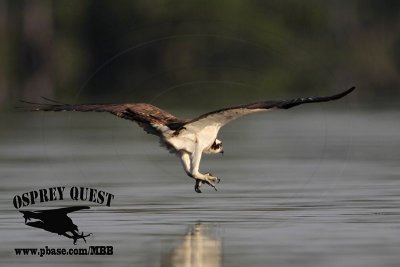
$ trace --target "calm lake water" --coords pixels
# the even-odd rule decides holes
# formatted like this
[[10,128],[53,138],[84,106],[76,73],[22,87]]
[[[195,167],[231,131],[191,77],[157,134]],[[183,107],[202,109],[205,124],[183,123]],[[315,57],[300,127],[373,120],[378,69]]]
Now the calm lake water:
[[[194,182],[185,175],[178,160],[159,147],[156,137],[144,134],[135,124],[104,114],[39,113],[3,114],[0,136],[1,216],[1,266],[120,266],[325,266],[367,267],[372,266],[400,266],[400,112],[355,111],[348,109],[338,113],[323,109],[300,108],[295,110],[268,113],[252,116],[229,125],[220,132],[226,155],[205,156],[200,167],[203,172],[210,171],[222,179],[217,192],[205,186],[201,195],[194,192]],[[109,208],[86,201],[76,202],[69,200],[31,205],[26,210],[61,207],[72,205],[90,205],[90,209],[69,214],[81,232],[94,234],[74,245],[72,239],[25,225],[22,215],[13,207],[12,200],[15,195],[37,189],[64,185],[68,191],[71,186],[98,188],[116,195]],[[114,256],[16,256],[14,248],[83,248],[100,245],[113,246]]]

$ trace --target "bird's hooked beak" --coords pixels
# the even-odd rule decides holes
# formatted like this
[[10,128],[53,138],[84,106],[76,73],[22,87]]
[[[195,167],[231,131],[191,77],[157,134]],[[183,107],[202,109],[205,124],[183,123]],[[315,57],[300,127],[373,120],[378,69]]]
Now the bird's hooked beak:
[[223,149],[219,152],[223,155],[224,154],[224,150]]

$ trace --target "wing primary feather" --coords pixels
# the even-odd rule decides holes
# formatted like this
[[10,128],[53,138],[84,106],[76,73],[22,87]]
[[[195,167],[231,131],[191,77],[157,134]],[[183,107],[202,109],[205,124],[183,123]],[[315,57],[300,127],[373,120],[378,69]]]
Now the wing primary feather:
[[45,103],[40,103],[32,102],[25,100],[21,100],[23,99],[19,100],[19,102],[28,104],[37,105],[43,105],[41,106],[45,105],[44,106],[49,105]]
[[65,104],[65,103],[60,102],[43,96],[41,96],[41,98],[49,102],[60,104],[66,105]]
[[336,100],[341,98],[347,95],[352,92],[355,88],[354,86],[349,89],[343,92],[331,96],[321,97],[317,97],[319,96],[314,97],[298,98],[286,101],[278,102],[276,106],[277,108],[282,109],[288,109],[302,104],[309,103],[326,102]]

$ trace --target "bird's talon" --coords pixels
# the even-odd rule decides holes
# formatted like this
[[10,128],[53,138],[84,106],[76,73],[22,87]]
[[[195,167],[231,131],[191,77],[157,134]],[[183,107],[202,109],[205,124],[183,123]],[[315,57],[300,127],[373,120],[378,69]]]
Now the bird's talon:
[[[216,191],[218,191],[214,183],[207,180],[196,179],[195,188],[195,192],[199,193],[203,193],[202,192],[200,189],[201,185],[206,184],[212,187]],[[216,178],[218,179],[217,182],[219,182],[218,180],[220,179]]]
[[206,183],[213,188],[214,188],[215,191],[218,191],[215,185],[212,183],[208,181],[205,181],[205,183]]
[[201,192],[200,188],[203,183],[203,181],[199,179],[196,179],[195,187],[195,191],[198,193],[202,193],[202,190]]

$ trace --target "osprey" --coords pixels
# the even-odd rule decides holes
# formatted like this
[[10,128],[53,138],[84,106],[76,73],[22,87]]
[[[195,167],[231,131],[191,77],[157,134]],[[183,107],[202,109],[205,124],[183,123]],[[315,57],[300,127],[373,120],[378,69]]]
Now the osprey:
[[[56,233],[60,235],[64,235],[65,237],[73,239],[75,244],[78,239],[82,239],[86,242],[85,238],[93,234],[84,235],[82,231],[80,234],[78,228],[67,214],[76,211],[84,209],[91,209],[87,206],[76,206],[74,207],[70,207],[55,209],[46,210],[28,211],[19,211],[22,213],[25,220],[25,224],[34,227],[43,229],[49,232]],[[28,222],[34,219],[37,221]],[[68,234],[69,231],[72,235]]]
[[68,111],[91,112],[107,112],[124,119],[136,122],[141,127],[148,133],[158,136],[161,144],[171,152],[177,155],[180,159],[187,175],[195,180],[195,192],[201,193],[200,188],[202,184],[206,184],[212,187],[216,190],[216,184],[221,180],[209,173],[201,173],[199,169],[201,158],[203,153],[212,154],[224,153],[221,140],[217,139],[218,132],[224,125],[234,120],[243,116],[259,112],[277,109],[288,109],[302,104],[320,102],[325,102],[340,99],[353,91],[355,86],[345,91],[331,96],[297,98],[289,100],[271,101],[264,101],[225,108],[203,114],[193,119],[181,119],[155,106],[145,103],[111,104],[66,104],[45,98],[44,99],[52,103],[35,103],[24,101],[21,102],[37,105],[30,111]]

